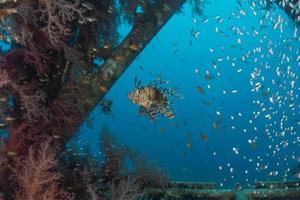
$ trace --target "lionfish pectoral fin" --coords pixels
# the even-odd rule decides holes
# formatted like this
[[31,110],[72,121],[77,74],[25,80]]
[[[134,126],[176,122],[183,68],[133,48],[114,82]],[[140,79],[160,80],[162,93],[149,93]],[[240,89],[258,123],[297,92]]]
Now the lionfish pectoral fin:
[[175,115],[172,110],[168,107],[161,107],[159,110],[159,111],[161,114],[169,119],[171,119],[175,117]]
[[135,87],[136,89],[141,88],[141,81],[136,77],[138,76],[135,76],[134,81]]
[[145,110],[148,117],[153,123],[156,121],[157,117],[157,110],[155,108],[152,108]]
[[141,108],[140,106],[138,111],[140,115],[142,115],[146,114],[146,110],[142,107]]

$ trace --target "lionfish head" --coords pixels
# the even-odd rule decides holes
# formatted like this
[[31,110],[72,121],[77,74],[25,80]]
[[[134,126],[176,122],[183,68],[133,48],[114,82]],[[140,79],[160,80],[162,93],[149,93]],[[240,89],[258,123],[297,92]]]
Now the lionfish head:
[[128,97],[132,102],[137,104],[139,100],[139,90],[137,89],[133,91],[128,94]]

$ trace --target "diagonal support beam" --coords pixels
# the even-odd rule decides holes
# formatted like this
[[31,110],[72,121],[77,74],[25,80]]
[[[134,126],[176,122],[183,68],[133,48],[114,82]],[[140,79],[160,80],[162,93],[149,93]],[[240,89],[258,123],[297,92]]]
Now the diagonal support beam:
[[298,0],[288,0],[290,1],[282,0],[276,0],[275,3],[284,10],[295,23],[299,26],[300,26],[300,1]]
[[183,5],[187,0],[175,0],[169,1],[163,0],[159,0],[150,8],[146,12],[136,17],[135,22],[131,31],[128,35],[114,52],[112,53],[101,67],[94,77],[88,79],[84,79],[81,81],[81,85],[91,92],[85,97],[84,107],[85,109],[85,115],[87,116],[111,88],[113,85],[148,44],[153,38],[168,21]]

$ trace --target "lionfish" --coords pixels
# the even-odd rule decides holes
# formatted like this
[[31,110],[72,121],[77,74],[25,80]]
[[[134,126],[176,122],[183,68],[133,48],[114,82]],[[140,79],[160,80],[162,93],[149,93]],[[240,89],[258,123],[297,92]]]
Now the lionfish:
[[128,98],[135,104],[139,106],[139,114],[146,114],[152,122],[155,122],[158,113],[168,118],[169,119],[171,119],[175,117],[175,115],[168,105],[170,105],[170,101],[168,100],[168,96],[172,95],[173,96],[177,96],[175,90],[173,89],[163,88],[158,86],[158,83],[165,83],[167,82],[162,82],[161,79],[156,80],[151,84],[142,87],[140,86],[141,82],[136,80],[138,79],[136,77],[135,80],[135,86],[136,86],[135,90],[134,90],[128,94]]

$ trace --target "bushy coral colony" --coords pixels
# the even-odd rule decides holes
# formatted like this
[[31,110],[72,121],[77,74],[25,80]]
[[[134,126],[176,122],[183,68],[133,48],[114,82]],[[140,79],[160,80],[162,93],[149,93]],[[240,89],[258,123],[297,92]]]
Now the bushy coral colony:
[[[162,175],[159,171],[151,171],[141,165],[141,161],[126,148],[112,148],[106,132],[103,137],[106,156],[104,166],[100,161],[89,156],[80,156],[72,151],[66,151],[65,146],[68,140],[76,131],[88,113],[87,109],[94,100],[89,98],[94,91],[93,78],[95,71],[93,60],[97,57],[106,59],[118,43],[118,23],[121,17],[125,17],[130,23],[136,23],[137,8],[142,7],[144,11],[154,5],[166,5],[170,8],[175,5],[177,1],[173,1],[167,5],[169,1],[159,0],[123,0],[119,1],[109,0],[90,0],[86,1],[60,0],[1,0],[0,5],[1,32],[0,36],[1,40],[11,45],[11,49],[6,52],[1,52],[0,63],[0,127],[2,131],[1,136],[0,177],[0,199],[8,200],[12,199],[23,200],[80,199],[109,199],[113,200],[140,199],[144,196],[143,189],[146,183],[152,183],[159,186]],[[121,170],[123,156],[134,156],[134,162],[140,163],[138,173],[126,173]]]

